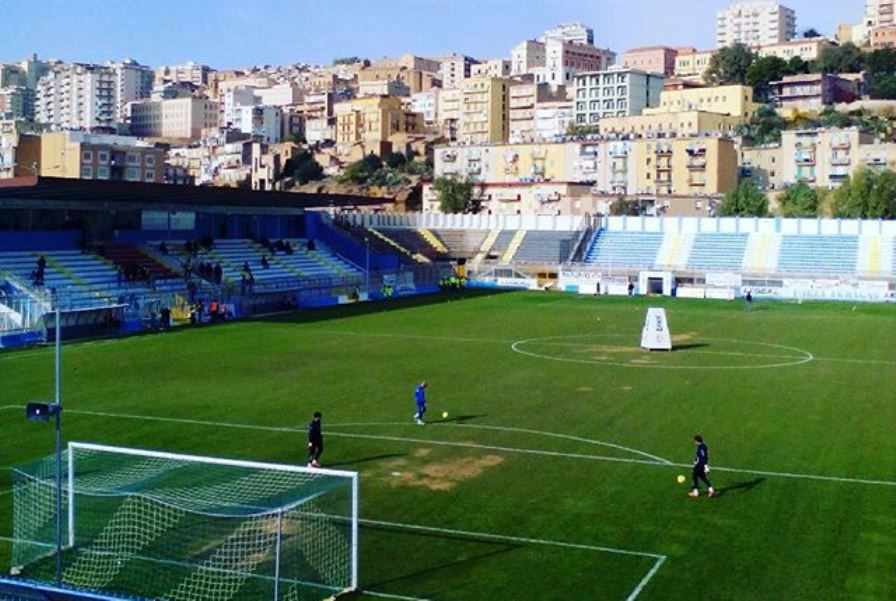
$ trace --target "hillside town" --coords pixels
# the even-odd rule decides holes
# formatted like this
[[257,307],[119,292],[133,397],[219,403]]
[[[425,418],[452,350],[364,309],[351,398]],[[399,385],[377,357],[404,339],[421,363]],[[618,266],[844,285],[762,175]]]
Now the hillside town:
[[[893,0],[853,0],[856,20],[829,32],[798,28],[804,17],[776,1],[739,2],[717,13],[715,48],[675,47],[605,48],[587,23],[558,24],[522,40],[500,57],[468,57],[459,41],[456,53],[431,58],[409,53],[384,58],[337,57],[327,66],[302,63],[223,70],[197,62],[150,66],[129,58],[94,65],[33,56],[0,65],[0,179],[42,177],[324,193],[359,193],[384,199],[381,209],[453,213],[676,216],[763,215],[879,218],[896,216],[896,20]],[[875,190],[859,197],[850,190]]]

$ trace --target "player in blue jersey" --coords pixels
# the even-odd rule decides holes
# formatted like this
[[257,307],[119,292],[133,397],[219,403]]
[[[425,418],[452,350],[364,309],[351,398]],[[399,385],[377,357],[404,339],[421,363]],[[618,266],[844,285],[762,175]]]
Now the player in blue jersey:
[[417,411],[414,416],[415,422],[419,425],[424,425],[423,417],[426,410],[426,405],[425,390],[427,386],[427,382],[424,380],[416,387],[414,395],[417,408]]
[[715,492],[713,487],[707,476],[709,471],[708,458],[708,448],[700,435],[694,436],[694,442],[697,447],[692,476],[693,485],[689,496],[694,497],[699,497],[699,480],[702,480],[707,485],[707,493],[709,497],[714,496]]

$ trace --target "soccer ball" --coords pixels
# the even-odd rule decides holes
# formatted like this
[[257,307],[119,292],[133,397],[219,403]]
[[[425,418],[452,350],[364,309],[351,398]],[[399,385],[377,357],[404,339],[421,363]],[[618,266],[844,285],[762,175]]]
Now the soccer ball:
[[683,484],[686,480],[685,476],[683,475],[678,475],[677,477],[677,481],[679,484]]
[[445,419],[448,417],[448,413],[447,411],[443,411],[442,414],[442,418]]

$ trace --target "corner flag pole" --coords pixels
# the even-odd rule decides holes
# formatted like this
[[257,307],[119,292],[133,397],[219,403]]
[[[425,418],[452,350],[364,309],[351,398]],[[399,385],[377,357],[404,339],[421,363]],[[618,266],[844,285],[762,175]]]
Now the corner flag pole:
[[55,535],[56,551],[55,579],[58,587],[62,584],[62,452],[61,425],[61,312],[57,301],[55,312],[55,402],[57,406],[55,416],[55,467],[56,503],[56,531]]

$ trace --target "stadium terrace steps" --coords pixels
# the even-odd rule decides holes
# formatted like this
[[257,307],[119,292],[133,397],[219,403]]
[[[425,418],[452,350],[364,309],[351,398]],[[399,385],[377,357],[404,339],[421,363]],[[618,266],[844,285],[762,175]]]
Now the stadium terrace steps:
[[777,271],[780,258],[781,238],[780,234],[760,233],[753,233],[748,235],[741,266],[742,270],[747,273],[773,273]]
[[423,263],[431,263],[430,259],[419,253],[413,252],[389,236],[379,230],[372,228],[367,228],[368,231],[381,240],[389,244],[400,252],[413,258],[418,262]]
[[529,230],[514,256],[514,261],[547,262],[563,262],[567,261],[579,234],[575,231],[551,231]]
[[784,273],[815,274],[856,274],[858,262],[858,237],[838,235],[783,235],[781,239],[781,245],[778,271]]
[[517,230],[514,234],[506,249],[501,257],[500,262],[502,264],[508,264],[512,262],[515,254],[521,245],[528,231],[524,230]]
[[691,269],[731,271],[741,271],[749,235],[743,234],[721,233],[699,233],[694,236],[693,243],[687,263],[687,267]]
[[667,233],[664,238],[657,255],[656,265],[666,268],[684,268],[687,264],[690,253],[694,243],[694,234],[676,233]]
[[490,230],[482,242],[477,253],[473,259],[473,263],[477,265],[487,258],[498,237],[502,230],[494,229],[495,230]]
[[[416,259],[423,263],[447,259],[446,254],[439,249],[417,229],[403,228],[380,228],[377,231],[404,249]],[[435,243],[442,244],[437,239]]]
[[461,258],[472,259],[477,255],[489,234],[489,230],[442,229],[438,230],[432,230],[446,246],[450,255],[455,258]]
[[434,232],[426,228],[421,228],[417,230],[422,237],[439,253],[443,255],[449,255],[449,250]]
[[896,251],[894,247],[894,238],[878,236],[861,236],[858,243],[857,258],[857,273],[861,275],[889,277],[893,275],[894,255]]
[[654,268],[658,254],[664,238],[664,234],[659,232],[635,232],[602,230],[596,238],[586,256],[586,263],[605,267],[609,269],[617,268]]
[[146,253],[140,248],[118,244],[106,245],[99,255],[114,264],[114,266],[124,269],[130,265],[146,269],[157,280],[169,279],[178,277],[176,273],[166,265],[158,261],[151,255]]

